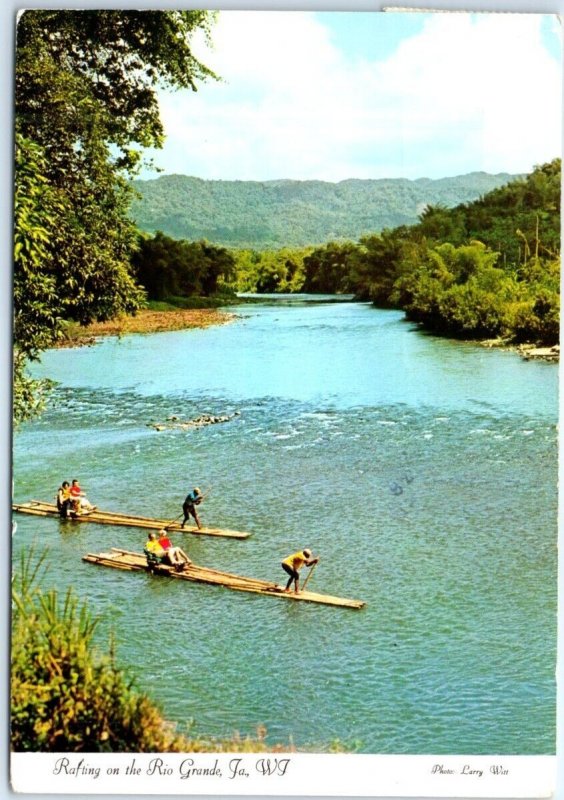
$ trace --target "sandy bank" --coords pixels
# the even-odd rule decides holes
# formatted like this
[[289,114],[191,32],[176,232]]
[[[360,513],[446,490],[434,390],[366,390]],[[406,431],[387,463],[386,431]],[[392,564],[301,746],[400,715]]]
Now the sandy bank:
[[59,342],[58,347],[73,347],[93,344],[99,337],[108,336],[120,336],[130,334],[163,332],[193,328],[202,328],[214,325],[226,324],[236,318],[235,314],[229,313],[216,309],[184,309],[161,311],[155,311],[143,309],[134,316],[122,316],[107,322],[99,322],[86,326],[74,326],[70,327],[65,338]]
[[509,343],[505,340],[501,339],[492,339],[490,340],[483,340],[479,342],[482,346],[490,348],[503,348],[513,350],[517,352],[526,360],[541,360],[555,362],[559,362],[560,349],[559,345],[540,347],[533,344],[523,344],[517,345]]
[[558,344],[551,347],[539,347],[527,345],[521,345],[518,349],[520,353],[525,360],[532,360],[537,359],[549,361],[559,361],[559,355],[560,349]]

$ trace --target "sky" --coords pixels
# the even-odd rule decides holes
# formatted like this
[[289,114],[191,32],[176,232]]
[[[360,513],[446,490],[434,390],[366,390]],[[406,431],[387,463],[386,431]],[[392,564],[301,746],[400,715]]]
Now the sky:
[[[340,181],[350,178],[438,178],[476,171],[522,173],[561,154],[561,35],[557,16],[533,14],[221,11],[213,27],[211,51],[199,36],[193,43],[194,52],[223,79],[203,82],[197,91],[160,92],[161,112],[167,139],[163,150],[150,153],[164,174],[185,174],[207,179],[263,181],[277,179]],[[143,171],[142,178],[158,177],[156,172]]]

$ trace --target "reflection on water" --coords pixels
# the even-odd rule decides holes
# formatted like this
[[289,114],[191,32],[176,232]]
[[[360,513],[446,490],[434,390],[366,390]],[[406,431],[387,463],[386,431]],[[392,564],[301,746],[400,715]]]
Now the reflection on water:
[[[272,742],[293,740],[300,747],[320,748],[336,738],[366,753],[553,753],[556,582],[556,366],[524,362],[516,355],[421,335],[395,311],[379,311],[363,304],[328,305],[250,306],[235,323],[217,328],[106,340],[92,348],[49,352],[38,372],[60,380],[55,404],[41,420],[24,428],[15,441],[15,500],[52,497],[61,478],[79,477],[98,506],[173,519],[187,487],[212,485],[201,515],[210,523],[254,532],[247,542],[183,537],[182,544],[197,563],[281,581],[280,559],[298,547],[309,546],[322,556],[310,587],[367,601],[367,608],[358,613],[279,601],[96,568],[79,560],[83,554],[117,545],[139,550],[144,532],[19,517],[14,553],[36,541],[49,550],[49,580],[64,589],[71,583],[117,633],[120,660],[134,667],[140,686],[150,691],[157,680],[166,680],[167,692],[161,699],[168,717],[182,722],[194,717],[199,731],[219,735],[238,730],[245,735],[264,723]],[[154,431],[149,422],[238,412],[228,423],[198,429]],[[155,613],[175,623],[154,627]]]

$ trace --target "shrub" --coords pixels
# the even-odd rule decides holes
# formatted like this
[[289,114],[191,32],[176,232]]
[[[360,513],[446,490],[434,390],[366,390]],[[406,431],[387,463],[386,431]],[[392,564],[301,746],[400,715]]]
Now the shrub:
[[131,680],[116,666],[114,645],[111,640],[108,654],[100,654],[94,648],[93,639],[99,620],[94,620],[84,605],[80,608],[71,588],[62,599],[56,590],[42,591],[34,585],[43,558],[33,566],[31,557],[22,558],[20,573],[15,577],[12,594],[13,606],[11,692],[11,747],[17,751],[79,751],[100,752],[129,751],[175,751],[183,748],[183,741],[163,719],[157,707],[146,697],[133,691]]

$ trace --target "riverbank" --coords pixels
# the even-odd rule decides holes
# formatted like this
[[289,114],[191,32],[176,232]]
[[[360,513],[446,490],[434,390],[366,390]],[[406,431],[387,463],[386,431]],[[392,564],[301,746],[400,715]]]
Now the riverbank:
[[479,343],[486,348],[498,348],[511,349],[518,353],[526,360],[541,360],[551,362],[559,362],[560,350],[560,345],[542,347],[531,344],[523,344],[517,345],[509,343],[505,340],[501,339],[491,339],[489,340],[483,340]]
[[84,327],[74,323],[69,323],[65,335],[59,342],[57,346],[62,348],[86,346],[94,344],[98,338],[109,336],[121,336],[129,334],[138,334],[153,333],[194,328],[205,328],[210,326],[227,324],[235,319],[237,315],[213,308],[208,309],[188,309],[162,310],[143,309],[134,316],[125,315],[106,322],[96,322]]
[[540,360],[558,362],[559,360],[560,348],[558,344],[551,347],[539,347],[532,345],[520,345],[517,349],[518,351],[525,360]]

